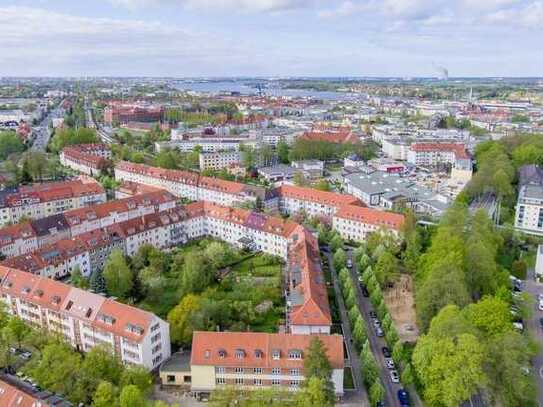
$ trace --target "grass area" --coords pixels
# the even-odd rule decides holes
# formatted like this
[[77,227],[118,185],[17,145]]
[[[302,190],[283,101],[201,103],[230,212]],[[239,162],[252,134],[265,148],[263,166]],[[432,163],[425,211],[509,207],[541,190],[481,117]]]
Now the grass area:
[[347,390],[353,390],[355,389],[353,375],[350,367],[345,367],[344,370],[344,389]]
[[249,257],[235,265],[231,268],[231,273],[239,277],[281,277],[282,265],[276,258],[263,254],[257,254],[257,255]]

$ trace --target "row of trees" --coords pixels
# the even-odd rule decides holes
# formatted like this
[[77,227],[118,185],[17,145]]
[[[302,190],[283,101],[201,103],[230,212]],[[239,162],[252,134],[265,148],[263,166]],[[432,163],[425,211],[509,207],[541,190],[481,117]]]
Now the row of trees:
[[59,153],[64,147],[71,145],[93,143],[99,142],[99,139],[94,129],[82,127],[77,128],[65,127],[64,128],[56,129],[53,137],[50,142],[49,147],[50,150],[55,153]]
[[[354,153],[366,160],[374,158],[378,150],[378,146],[373,142],[346,144],[335,143],[324,141],[314,141],[301,138],[297,138],[288,153],[288,161],[312,159],[327,160],[341,159],[350,154]],[[285,161],[285,146],[282,147],[281,161]]]
[[0,160],[6,160],[11,154],[16,153],[22,153],[25,149],[25,145],[17,135],[14,131],[0,131]]

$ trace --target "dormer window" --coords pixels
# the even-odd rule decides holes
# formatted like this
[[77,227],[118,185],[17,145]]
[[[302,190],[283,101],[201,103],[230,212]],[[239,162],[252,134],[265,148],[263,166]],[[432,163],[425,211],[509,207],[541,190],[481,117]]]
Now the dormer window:
[[262,350],[258,349],[256,349],[255,352],[255,358],[260,359],[263,357],[263,353]]
[[288,358],[291,359],[302,359],[302,351],[298,349],[292,349],[288,351]]
[[219,349],[218,352],[219,357],[221,358],[225,358],[226,356],[226,351],[223,349]]
[[209,350],[205,350],[204,354],[204,358],[207,359],[209,359],[211,355],[211,351]]
[[55,296],[52,297],[52,303],[56,305],[58,305],[59,304],[61,300],[60,296],[55,295]]
[[43,290],[39,289],[37,289],[36,291],[35,289],[34,295],[37,297],[42,297],[44,293]]
[[22,293],[24,294],[28,294],[31,290],[31,288],[27,286],[26,286],[22,288]]
[[279,349],[275,349],[273,350],[272,351],[272,358],[275,360],[281,359],[280,358],[281,353]]
[[235,353],[236,358],[239,359],[243,359],[245,356],[245,351],[242,349],[237,349]]

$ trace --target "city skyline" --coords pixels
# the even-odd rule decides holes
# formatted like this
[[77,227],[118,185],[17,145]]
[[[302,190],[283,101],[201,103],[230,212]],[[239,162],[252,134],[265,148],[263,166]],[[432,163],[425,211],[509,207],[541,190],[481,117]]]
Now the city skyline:
[[543,25],[543,2],[529,0],[461,1],[391,0],[382,1],[276,0],[251,1],[245,0],[196,1],[192,0],[100,0],[89,6],[61,0],[24,0],[16,2],[0,1],[0,30],[3,40],[0,45],[4,63],[0,69],[0,76],[158,76],[181,77],[297,76],[310,77],[426,77],[439,76],[441,67],[447,68],[451,77],[540,77],[537,67],[543,62],[543,56],[535,52]]

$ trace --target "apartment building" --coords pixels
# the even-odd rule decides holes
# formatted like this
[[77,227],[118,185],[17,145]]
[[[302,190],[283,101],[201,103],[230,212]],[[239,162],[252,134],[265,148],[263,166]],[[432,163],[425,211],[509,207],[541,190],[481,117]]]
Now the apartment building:
[[233,150],[225,150],[227,151],[211,152],[201,152],[199,155],[199,167],[201,171],[209,169],[214,170],[219,170],[231,167],[232,166],[239,165],[241,161],[241,156],[239,151]]
[[461,165],[465,166],[464,162],[472,162],[465,148],[464,144],[446,143],[415,143],[410,146],[407,156],[408,163],[420,166],[429,166],[431,167],[446,164],[454,165],[457,161],[461,161]]
[[61,164],[74,170],[91,176],[99,175],[101,171],[109,165],[109,161],[111,157],[111,152],[105,144],[82,144],[64,147],[59,156]]
[[195,201],[203,200],[226,206],[234,206],[248,202],[255,204],[259,198],[262,202],[265,198],[265,190],[260,187],[203,176],[188,171],[170,170],[140,164],[136,164],[123,161],[115,166],[115,178],[119,181],[129,181],[163,188],[176,196]]
[[7,407],[72,407],[71,403],[56,395],[50,392],[44,391],[40,391],[35,387],[24,381],[17,376],[12,375],[5,373],[0,373],[0,406]]
[[317,216],[332,217],[335,212],[343,205],[363,205],[360,201],[353,196],[331,192],[321,191],[311,188],[301,187],[289,185],[282,185],[274,190],[272,195],[281,213],[292,214],[303,211],[310,216]]
[[111,102],[104,110],[104,122],[111,126],[114,124],[126,124],[130,122],[158,122],[162,120],[165,110],[163,106],[152,105],[147,103],[133,103]]
[[0,265],[0,294],[9,311],[30,325],[39,328],[43,328],[61,335],[77,350],[85,352],[97,345],[107,344],[126,365],[141,365],[151,370],[156,368],[170,356],[169,324],[153,314],[99,295],[72,287],[64,283]]
[[523,232],[536,235],[543,235],[543,168],[535,165],[525,165],[519,169],[519,191],[516,208],[515,217],[515,228]]
[[[225,386],[234,386],[249,390],[268,388],[281,388],[294,392],[300,389],[305,379],[304,372],[304,363],[305,353],[311,341],[316,336],[308,335],[279,334],[248,332],[194,332],[193,337],[190,365],[191,373],[191,391],[198,393],[208,393]],[[336,395],[340,396],[344,394],[343,383],[344,355],[342,335],[319,335],[318,337],[323,343],[332,368],[332,380]]]
[[339,209],[333,217],[333,229],[337,231],[343,239],[354,241],[365,241],[370,233],[378,232],[383,229],[392,231],[398,234],[404,221],[404,216],[402,215],[364,207],[350,205],[346,205]]
[[72,180],[57,182],[34,184],[0,192],[0,225],[5,225],[9,223],[18,223],[22,218],[39,219],[73,209],[105,202],[107,198],[105,191],[99,183],[90,177],[81,176]]
[[43,245],[47,245],[66,238],[73,238],[87,232],[106,227],[110,225],[157,212],[165,211],[176,207],[176,200],[174,196],[166,191],[161,190],[115,201],[106,202],[92,206],[71,210],[61,214],[55,215],[36,221],[0,228],[0,252],[7,258],[28,253],[36,250]]

